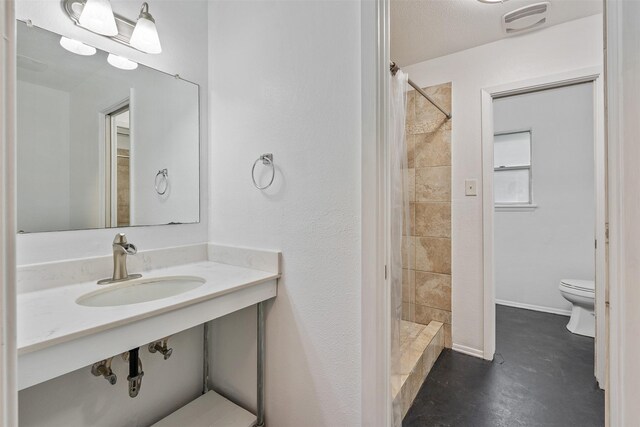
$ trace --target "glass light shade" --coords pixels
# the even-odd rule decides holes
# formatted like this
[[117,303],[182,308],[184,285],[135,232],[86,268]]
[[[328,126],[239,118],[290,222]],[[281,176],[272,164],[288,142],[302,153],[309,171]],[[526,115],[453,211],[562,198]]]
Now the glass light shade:
[[159,54],[162,50],[156,26],[154,21],[142,16],[138,20],[132,34],[130,41],[130,45],[135,48],[146,53],[155,54]]
[[65,49],[71,52],[79,55],[88,56],[94,55],[96,52],[96,48],[85,44],[79,41],[62,36],[60,40],[60,45]]
[[110,53],[107,58],[108,63],[113,66],[120,69],[125,70],[135,70],[139,65],[135,62],[121,56],[116,55]]
[[109,0],[86,0],[86,2],[78,20],[80,25],[94,32],[108,36],[114,36],[118,34],[116,23],[112,8]]

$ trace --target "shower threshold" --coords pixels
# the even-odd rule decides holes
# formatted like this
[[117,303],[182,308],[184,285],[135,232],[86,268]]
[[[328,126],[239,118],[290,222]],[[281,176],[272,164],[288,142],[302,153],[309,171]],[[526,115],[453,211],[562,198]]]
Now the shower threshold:
[[406,414],[427,376],[444,347],[444,332],[443,323],[432,321],[427,325],[410,322],[402,320],[400,327],[400,359],[399,373],[392,375],[392,389],[394,404],[398,404],[401,409],[403,419]]

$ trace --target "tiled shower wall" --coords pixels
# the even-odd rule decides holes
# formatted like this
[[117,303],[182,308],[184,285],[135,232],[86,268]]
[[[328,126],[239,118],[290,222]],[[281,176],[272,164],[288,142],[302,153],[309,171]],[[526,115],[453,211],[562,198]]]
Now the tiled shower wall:
[[[451,335],[451,122],[422,96],[412,91],[408,95],[406,134],[408,147],[410,190],[410,236],[406,239],[405,250],[411,251],[406,258],[403,288],[403,319],[426,325],[432,320],[444,323],[445,346],[450,348],[452,344]],[[424,88],[425,92],[447,110],[451,112],[451,83]]]

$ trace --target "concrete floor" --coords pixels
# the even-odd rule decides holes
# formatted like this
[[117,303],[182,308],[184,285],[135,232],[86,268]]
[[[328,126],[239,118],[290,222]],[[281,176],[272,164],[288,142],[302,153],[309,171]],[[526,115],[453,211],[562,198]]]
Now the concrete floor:
[[604,426],[604,392],[598,388],[593,374],[594,358],[594,339],[571,334],[566,328],[567,317],[501,306],[497,306],[497,348],[494,362],[489,362],[446,349],[437,361],[404,420],[403,426],[447,426],[464,427],[569,426]]

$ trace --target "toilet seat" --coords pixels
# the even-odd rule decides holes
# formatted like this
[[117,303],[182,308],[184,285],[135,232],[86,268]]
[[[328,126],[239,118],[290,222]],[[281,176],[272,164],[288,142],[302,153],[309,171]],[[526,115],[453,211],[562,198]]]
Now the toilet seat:
[[591,280],[569,279],[562,279],[560,286],[564,288],[568,288],[569,293],[572,290],[576,290],[581,292],[595,293],[595,282]]

